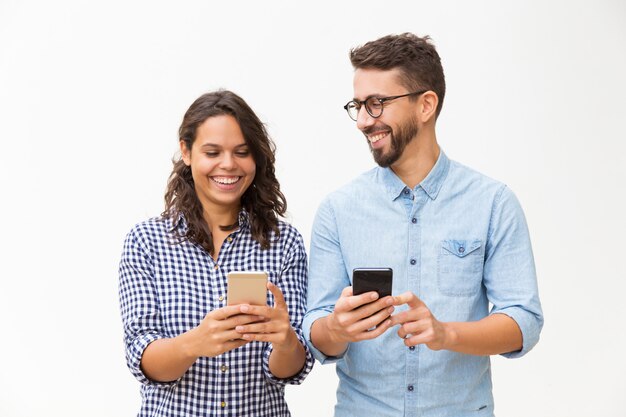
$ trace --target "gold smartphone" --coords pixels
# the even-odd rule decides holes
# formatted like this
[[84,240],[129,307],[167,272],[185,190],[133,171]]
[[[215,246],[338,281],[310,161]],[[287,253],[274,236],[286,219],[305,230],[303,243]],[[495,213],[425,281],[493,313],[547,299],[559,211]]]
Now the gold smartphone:
[[245,304],[256,305],[267,305],[267,287],[268,273],[260,271],[235,271],[227,274],[227,305]]

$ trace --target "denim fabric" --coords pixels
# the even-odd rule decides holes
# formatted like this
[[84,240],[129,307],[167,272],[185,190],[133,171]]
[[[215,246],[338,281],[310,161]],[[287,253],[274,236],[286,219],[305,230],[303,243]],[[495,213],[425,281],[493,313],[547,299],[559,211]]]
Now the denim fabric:
[[[494,411],[489,357],[468,355],[447,351],[432,351],[422,344],[410,350],[396,334],[397,326],[376,339],[351,344],[341,357],[326,357],[310,343],[310,328],[314,321],[329,314],[344,287],[351,285],[352,269],[360,267],[391,267],[393,271],[393,295],[410,290],[423,300],[439,321],[475,321],[495,313],[506,314],[516,321],[523,333],[523,349],[503,355],[511,358],[523,356],[537,343],[543,322],[530,239],[522,210],[515,196],[507,187],[449,159],[443,152],[428,176],[411,190],[388,168],[374,168],[326,198],[318,210],[312,232],[309,275],[308,308],[303,324],[304,334],[316,358],[322,363],[335,362],[339,380],[335,416],[422,416],[435,417],[492,416]],[[406,309],[403,305],[396,312]]]

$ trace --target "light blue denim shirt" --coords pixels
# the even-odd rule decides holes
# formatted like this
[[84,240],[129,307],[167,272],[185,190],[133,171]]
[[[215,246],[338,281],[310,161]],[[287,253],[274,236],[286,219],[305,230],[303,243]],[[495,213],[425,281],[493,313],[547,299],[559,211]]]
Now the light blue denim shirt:
[[[309,272],[308,309],[302,325],[305,336],[316,358],[323,363],[335,362],[339,380],[335,416],[417,416],[434,417],[493,416],[494,410],[489,357],[431,350],[423,345],[408,349],[396,333],[396,326],[374,340],[352,343],[341,357],[327,357],[310,343],[310,328],[314,321],[331,313],[343,288],[351,285],[352,269],[360,267],[391,267],[393,271],[393,296],[411,290],[424,302],[439,321],[475,321],[495,313],[504,313],[515,320],[523,333],[523,349],[503,355],[514,359],[525,354],[537,343],[543,322],[530,239],[522,209],[514,195],[507,187],[447,158],[443,151],[429,174],[415,189],[410,189],[388,168],[374,168],[327,197],[320,206],[313,226]],[[406,309],[403,305],[396,312]]]

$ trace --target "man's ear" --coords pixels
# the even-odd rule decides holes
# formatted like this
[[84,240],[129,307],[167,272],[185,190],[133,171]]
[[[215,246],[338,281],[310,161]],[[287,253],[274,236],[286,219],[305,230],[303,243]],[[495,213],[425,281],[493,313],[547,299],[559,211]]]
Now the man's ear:
[[190,154],[190,150],[188,150],[184,141],[180,139],[179,143],[181,155],[182,159],[185,164],[185,165],[189,166],[191,165]]
[[421,104],[419,107],[419,114],[418,116],[422,123],[426,123],[432,120],[436,120],[436,114],[438,103],[438,97],[436,93],[429,90],[422,94],[420,98]]

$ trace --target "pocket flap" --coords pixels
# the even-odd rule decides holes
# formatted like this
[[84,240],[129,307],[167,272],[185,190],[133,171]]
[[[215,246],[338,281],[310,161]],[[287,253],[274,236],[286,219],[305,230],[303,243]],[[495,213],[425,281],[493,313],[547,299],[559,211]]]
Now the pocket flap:
[[442,247],[447,251],[461,258],[462,258],[475,251],[482,246],[482,241],[478,240],[443,240],[442,243]]

